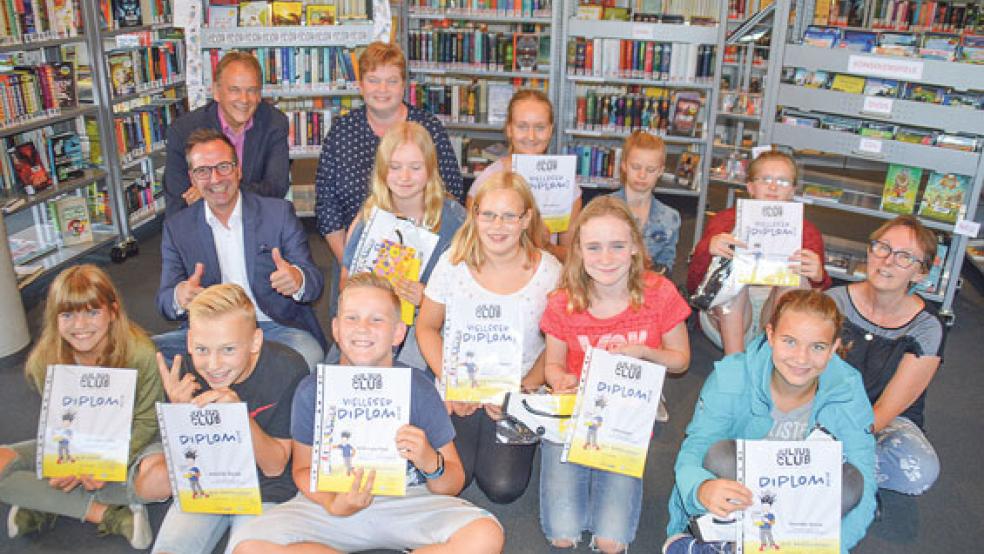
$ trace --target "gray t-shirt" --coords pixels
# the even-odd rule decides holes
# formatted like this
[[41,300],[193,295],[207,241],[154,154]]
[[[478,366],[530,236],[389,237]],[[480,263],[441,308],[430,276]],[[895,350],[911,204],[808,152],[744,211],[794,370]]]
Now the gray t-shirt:
[[809,431],[808,426],[810,417],[814,403],[812,399],[802,406],[793,409],[787,412],[782,411],[774,406],[771,411],[771,416],[773,420],[773,426],[765,438],[767,440],[777,440],[796,441],[805,439]]

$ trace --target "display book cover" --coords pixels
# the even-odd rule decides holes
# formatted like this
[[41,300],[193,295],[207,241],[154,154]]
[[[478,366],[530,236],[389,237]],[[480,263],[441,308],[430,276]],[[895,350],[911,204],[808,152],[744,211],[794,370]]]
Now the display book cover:
[[646,458],[666,373],[665,366],[623,355],[615,354],[597,348],[590,348],[585,355],[574,411],[564,444],[562,461],[639,478],[643,475]]
[[43,190],[52,185],[51,176],[46,167],[40,152],[32,139],[24,137],[26,139],[7,149],[10,164],[10,168],[21,191],[26,194],[31,195]]
[[891,164],[886,175],[880,208],[883,211],[899,214],[912,214],[915,207],[916,197],[921,181],[923,172],[922,168],[913,167],[896,164]]
[[803,206],[800,202],[780,202],[741,199],[737,200],[735,236],[745,243],[746,247],[736,247],[732,277],[742,284],[778,286],[799,286],[800,278],[789,259],[796,251],[802,248]]
[[[412,220],[400,217],[390,212],[374,207],[358,239],[355,253],[348,269],[350,276],[360,272],[371,272],[384,277],[395,284],[396,279],[402,278],[419,283],[422,268],[426,267],[437,245],[438,236],[426,228],[419,226]],[[401,298],[401,317],[405,324],[412,325],[414,317],[414,306]]]
[[517,300],[508,296],[490,294],[486,297],[472,298],[461,296],[453,297],[447,305],[444,331],[442,381],[445,400],[501,404],[506,394],[519,392],[523,373],[523,351],[524,323],[522,307]]
[[566,231],[570,227],[573,204],[578,195],[576,180],[577,156],[569,155],[527,155],[513,154],[512,159],[512,170],[521,175],[529,185],[544,223],[552,234]]
[[352,489],[355,470],[361,468],[365,471],[362,479],[367,479],[370,471],[376,471],[371,494],[386,496],[405,496],[409,466],[396,447],[395,437],[400,427],[409,423],[412,368],[388,368],[326,365],[320,364],[317,370],[317,387],[310,481],[310,491],[315,492],[346,492]]
[[127,476],[133,407],[137,377],[137,370],[56,364],[47,368],[38,427],[36,469],[38,478],[55,478],[68,476],[89,475],[100,481],[125,483]]
[[172,492],[183,512],[216,514],[257,515],[263,512],[249,421],[245,403],[211,403],[201,407],[188,403],[171,404],[158,402],[156,406],[159,425],[167,463]]
[[961,213],[969,196],[972,182],[970,177],[951,173],[932,172],[929,177],[921,201],[918,215],[946,223],[956,223],[958,217]]
[[750,489],[753,499],[752,505],[738,513],[738,528],[741,534],[737,543],[737,553],[774,550],[787,554],[836,554],[840,553],[841,507],[842,443],[832,440],[778,441],[765,440],[736,440],[738,481]]
[[94,241],[93,237],[87,197],[83,196],[67,196],[54,201],[59,231],[64,245],[70,246]]

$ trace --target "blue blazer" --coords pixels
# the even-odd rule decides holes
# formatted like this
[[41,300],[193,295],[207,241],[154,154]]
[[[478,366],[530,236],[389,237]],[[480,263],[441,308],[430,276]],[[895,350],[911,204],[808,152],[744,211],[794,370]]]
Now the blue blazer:
[[[311,304],[320,296],[324,285],[323,275],[312,259],[307,240],[307,235],[290,202],[280,199],[267,198],[240,190],[241,198],[246,268],[251,290],[259,308],[279,324],[304,330],[312,334],[327,352],[327,341],[319,325]],[[169,320],[186,319],[185,315],[177,315],[174,305],[174,288],[194,273],[195,263],[204,263],[203,287],[221,283],[221,274],[212,231],[205,218],[205,201],[199,201],[165,220],[162,235],[162,273],[157,299],[158,311]],[[271,252],[274,247],[279,248],[284,259],[300,268],[305,278],[304,293],[300,302],[279,293],[271,287],[269,277],[275,270]]]
[[[278,109],[265,101],[261,101],[253,117],[253,125],[246,133],[242,158],[239,162],[242,171],[241,189],[268,197],[284,198],[289,190],[289,154],[288,137],[289,125],[287,117]],[[166,216],[170,217],[187,206],[181,195],[190,187],[185,151],[188,136],[197,129],[208,128],[222,131],[218,113],[218,104],[213,101],[178,118],[167,130],[164,188],[166,205]]]

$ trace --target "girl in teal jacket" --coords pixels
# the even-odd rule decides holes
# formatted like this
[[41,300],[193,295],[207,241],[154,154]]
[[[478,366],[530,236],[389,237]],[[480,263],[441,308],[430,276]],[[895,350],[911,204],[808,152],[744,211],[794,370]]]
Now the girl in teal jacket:
[[675,464],[676,482],[669,501],[670,517],[667,532],[671,538],[663,549],[669,553],[695,540],[690,536],[673,537],[686,531],[690,518],[710,512],[721,517],[749,506],[752,500],[750,491],[737,481],[720,478],[705,467],[705,456],[714,443],[731,439],[803,440],[812,430],[820,427],[842,443],[845,460],[863,479],[860,501],[842,517],[841,546],[844,553],[862,539],[874,515],[876,484],[874,475],[875,445],[872,433],[873,411],[865,393],[860,374],[837,355],[842,318],[834,303],[820,292],[796,289],[782,296],[766,329],[766,336],[753,342],[745,352],[730,356],[718,362],[703,387]]

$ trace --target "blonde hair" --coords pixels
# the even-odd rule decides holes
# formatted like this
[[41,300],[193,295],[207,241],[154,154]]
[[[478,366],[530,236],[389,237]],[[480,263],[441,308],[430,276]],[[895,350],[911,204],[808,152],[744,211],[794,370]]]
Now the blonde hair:
[[480,205],[487,194],[495,190],[503,190],[512,191],[520,197],[524,209],[523,214],[530,213],[529,225],[522,231],[520,246],[525,252],[528,264],[536,263],[538,252],[542,246],[539,230],[545,228],[529,185],[523,177],[515,172],[495,172],[479,186],[465,221],[456,233],[449,249],[449,260],[454,265],[464,262],[473,269],[479,269],[486,259],[479,238],[477,217]]
[[623,186],[627,179],[627,175],[622,165],[626,163],[632,151],[637,149],[656,151],[665,166],[666,150],[665,142],[659,137],[653,135],[645,131],[637,130],[625,139],[622,148],[622,161],[619,165],[620,179]]
[[746,174],[746,182],[750,182],[757,178],[763,165],[770,161],[784,161],[789,165],[793,173],[793,186],[798,185],[799,169],[797,164],[793,157],[786,153],[778,150],[773,149],[762,153],[749,164]]
[[235,283],[225,283],[214,285],[206,288],[192,299],[186,307],[189,323],[201,320],[213,320],[228,314],[236,314],[255,324],[256,320],[255,306],[243,288]]
[[385,293],[388,299],[393,306],[397,320],[399,320],[401,315],[401,302],[391,283],[385,278],[370,272],[361,272],[350,276],[345,283],[345,287],[340,291],[338,304],[341,308],[342,300],[349,291],[359,288],[368,288],[377,289]]
[[919,261],[924,271],[928,271],[932,267],[937,251],[937,239],[936,234],[921,223],[918,218],[912,215],[901,215],[884,223],[869,236],[870,240],[879,240],[891,229],[897,227],[907,228],[914,238],[919,249],[923,251],[925,257]]
[[625,223],[630,229],[632,246],[635,250],[631,260],[627,282],[630,298],[630,304],[633,309],[638,309],[644,302],[645,274],[647,263],[646,251],[642,234],[625,201],[606,195],[594,198],[579,214],[572,227],[573,236],[571,244],[562,272],[558,290],[564,290],[568,297],[567,308],[568,312],[584,312],[590,305],[590,296],[594,282],[585,270],[580,244],[582,227],[592,219],[605,216],[611,216]]
[[395,43],[388,43],[377,41],[368,45],[358,58],[358,72],[357,79],[361,80],[366,74],[382,67],[393,66],[399,70],[402,79],[406,81],[407,65],[405,56],[400,46]]
[[128,318],[118,291],[107,274],[95,265],[85,264],[64,269],[50,284],[46,298],[41,335],[28,357],[25,367],[26,378],[38,391],[42,390],[47,366],[55,364],[75,364],[74,349],[61,335],[58,326],[59,314],[94,309],[108,309],[112,316],[105,345],[97,360],[96,365],[117,368],[127,367],[130,363],[131,345],[136,342],[150,340],[145,332]]
[[442,209],[445,196],[444,184],[439,172],[435,145],[428,131],[418,123],[407,121],[396,124],[385,133],[376,151],[374,168],[371,175],[370,194],[363,205],[360,216],[363,221],[368,221],[373,207],[390,212],[395,212],[392,194],[387,184],[390,161],[395,150],[403,144],[411,144],[417,147],[422,153],[428,177],[424,190],[424,218],[420,224],[436,233],[440,228]]

